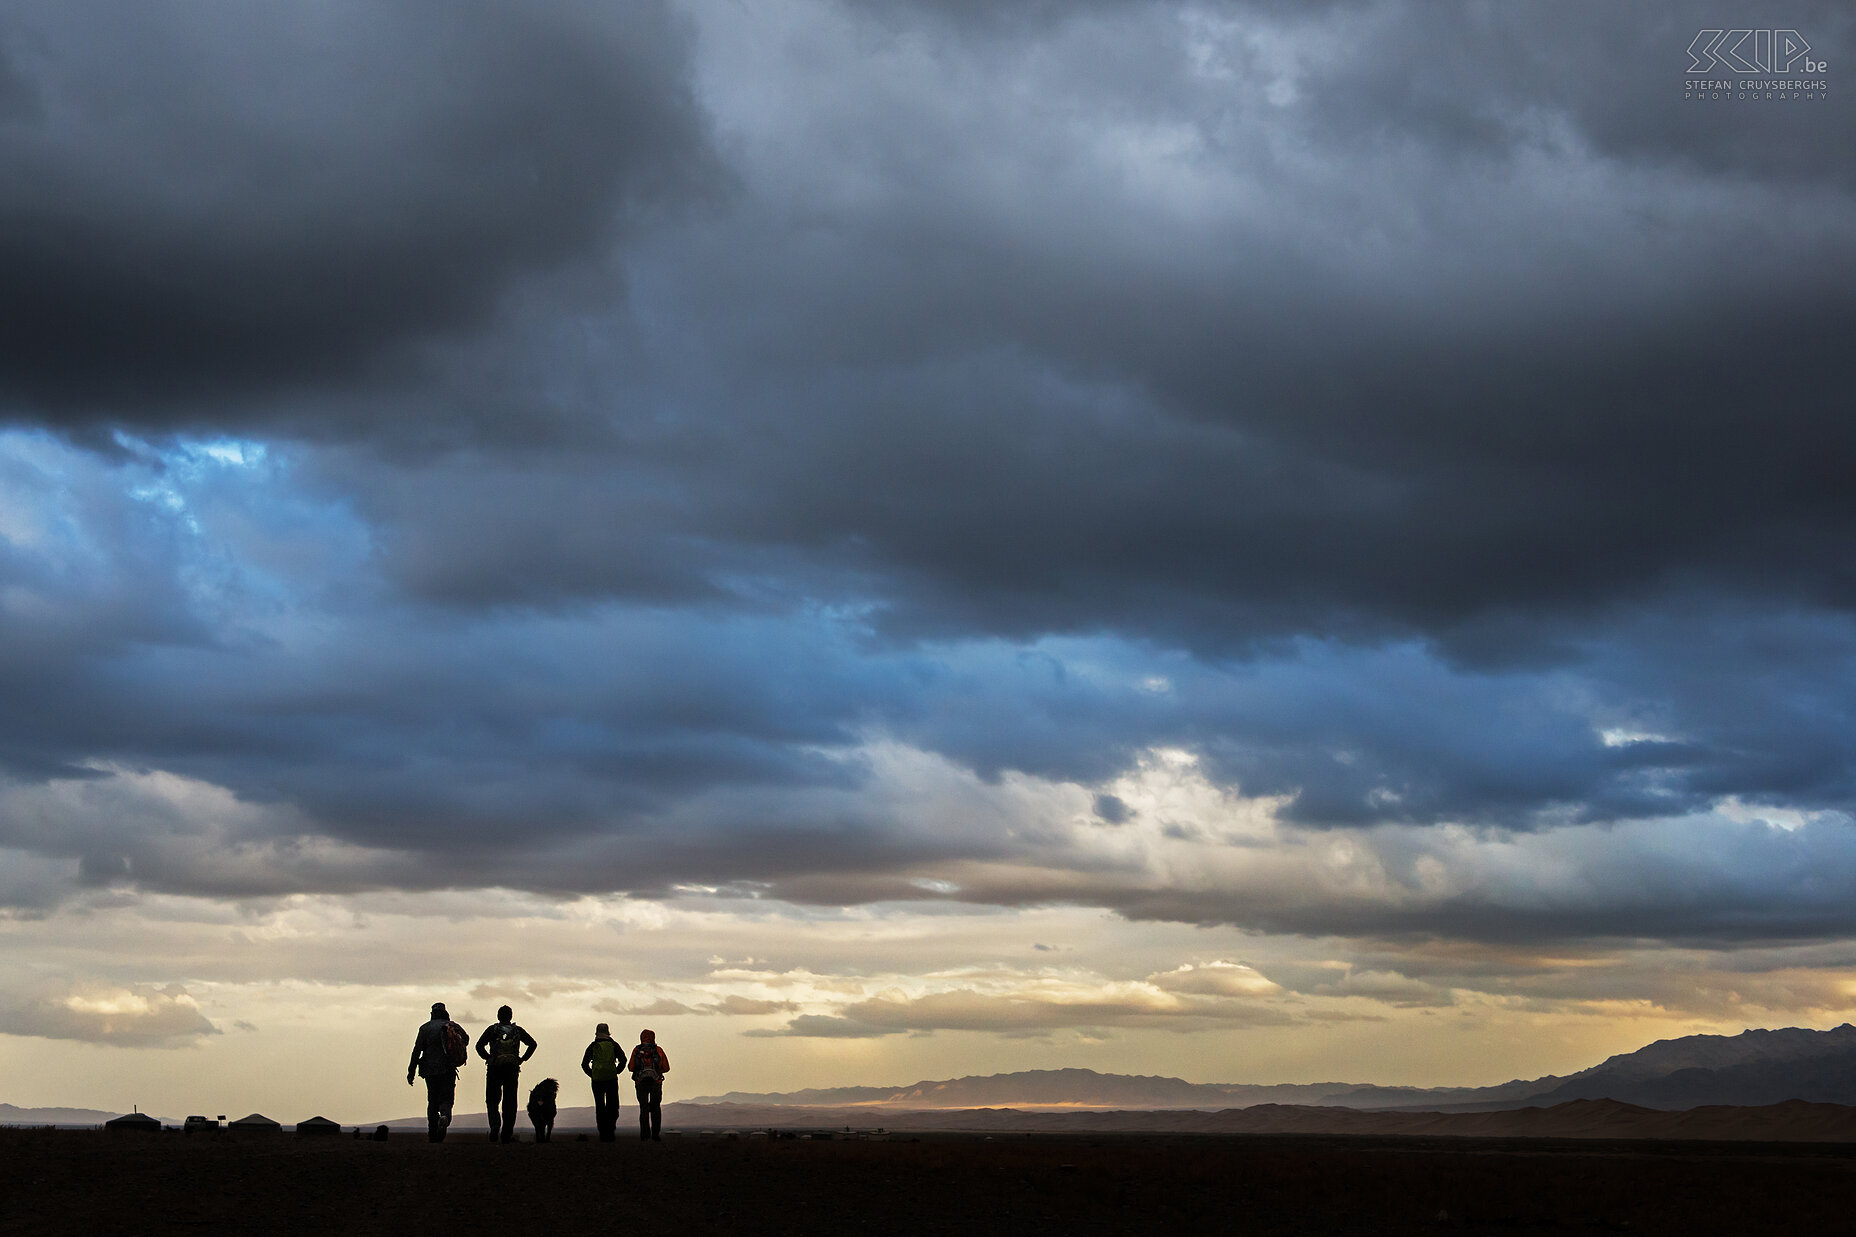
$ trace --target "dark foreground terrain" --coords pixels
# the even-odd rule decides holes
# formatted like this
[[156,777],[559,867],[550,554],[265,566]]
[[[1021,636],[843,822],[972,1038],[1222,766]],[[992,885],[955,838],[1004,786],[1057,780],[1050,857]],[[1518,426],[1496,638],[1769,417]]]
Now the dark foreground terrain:
[[924,1136],[922,1141],[865,1142],[680,1138],[653,1145],[566,1141],[498,1147],[462,1132],[440,1147],[404,1134],[384,1143],[277,1136],[249,1142],[222,1135],[114,1135],[84,1131],[0,1131],[6,1185],[0,1192],[0,1234],[244,1231],[350,1234],[604,1233],[617,1229],[675,1235],[709,1232],[939,1234],[1257,1233],[1336,1234],[1469,1232],[1796,1233],[1847,1231],[1856,1210],[1856,1147],[1799,1145],[1159,1136],[967,1138]]

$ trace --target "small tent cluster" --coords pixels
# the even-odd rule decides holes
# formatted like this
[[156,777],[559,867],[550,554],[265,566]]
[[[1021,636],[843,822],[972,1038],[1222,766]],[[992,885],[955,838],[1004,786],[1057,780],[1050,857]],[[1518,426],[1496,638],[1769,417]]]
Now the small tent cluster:
[[[259,1113],[252,1113],[240,1119],[228,1122],[224,1128],[235,1135],[257,1135],[280,1134],[284,1127],[278,1122]],[[117,1117],[105,1123],[105,1130],[111,1132],[160,1132],[163,1127],[158,1120],[145,1114],[136,1112]],[[297,1134],[311,1136],[337,1136],[341,1134],[342,1126],[320,1115],[298,1123],[295,1127]]]

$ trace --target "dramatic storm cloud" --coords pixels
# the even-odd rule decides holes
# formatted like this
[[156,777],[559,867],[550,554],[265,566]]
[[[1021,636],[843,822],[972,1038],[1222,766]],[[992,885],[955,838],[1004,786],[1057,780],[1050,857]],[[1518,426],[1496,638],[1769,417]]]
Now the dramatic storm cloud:
[[[1536,1009],[1719,1020],[1816,1016],[1846,1000],[1856,913],[1856,437],[1847,415],[1856,320],[1856,121],[1837,76],[1854,39],[1842,8],[1217,3],[986,4],[835,0],[251,5],[82,2],[17,4],[0,17],[0,893],[11,925],[68,924],[68,949],[0,959],[0,1034],[223,1051],[302,1022],[302,1004],[263,984],[341,984],[353,1019],[440,981],[489,1009],[503,992],[577,1011],[744,1028],[767,1051],[932,1052],[918,1042],[976,1032],[1087,1048],[1114,1036],[1364,1034],[1449,1017],[1490,1029]],[[1715,100],[1686,73],[1695,33],[1724,23],[1797,31],[1829,86]],[[362,972],[333,941],[372,904],[399,959]],[[564,923],[648,947],[657,975],[611,971]],[[424,923],[449,922],[483,949],[471,964],[426,955]],[[556,953],[524,963],[492,947],[505,920]],[[139,924],[145,960],[131,965],[101,922]],[[702,939],[686,958],[653,933]]]
[[89,1],[16,6],[2,29],[0,153],[10,171],[0,195],[0,385],[20,402],[62,423],[218,424],[270,417],[260,401],[309,384],[350,382],[404,367],[407,347],[432,336],[479,327],[520,275],[598,256],[630,211],[686,181],[702,135],[683,75],[684,32],[658,5],[330,4],[271,11],[234,3],[130,5]]

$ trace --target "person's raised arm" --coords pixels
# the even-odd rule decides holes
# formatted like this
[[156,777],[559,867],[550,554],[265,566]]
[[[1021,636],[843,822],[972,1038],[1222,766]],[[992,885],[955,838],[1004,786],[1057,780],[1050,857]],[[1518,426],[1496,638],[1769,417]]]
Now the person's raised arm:
[[528,1047],[519,1061],[526,1063],[534,1054],[538,1048],[537,1042],[524,1028],[516,1028],[519,1037]]
[[598,1041],[596,1040],[588,1044],[581,1062],[582,1071],[590,1077],[592,1073],[592,1057]]
[[486,1045],[495,1024],[485,1028],[476,1041],[475,1050],[480,1057],[486,1061],[489,1061],[489,1053]]

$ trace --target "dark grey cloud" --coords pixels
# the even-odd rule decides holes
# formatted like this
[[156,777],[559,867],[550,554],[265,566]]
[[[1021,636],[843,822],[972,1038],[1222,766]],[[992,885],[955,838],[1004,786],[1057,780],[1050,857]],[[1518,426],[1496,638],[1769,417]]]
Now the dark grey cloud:
[[33,117],[39,110],[39,97],[36,91],[15,66],[5,44],[0,44],[0,119],[15,122]]
[[165,427],[276,420],[266,396],[329,384],[412,379],[417,343],[483,327],[513,280],[575,260],[598,263],[630,214],[688,188],[703,147],[703,127],[685,80],[687,37],[662,4],[336,4],[289,12],[230,4],[84,2],[12,6],[1,28],[0,102],[15,101],[0,131],[0,159],[9,168],[0,203],[0,388],[12,416],[71,426],[131,424]]
[[[1692,78],[1746,80],[1832,80],[1832,74],[1804,72],[1803,59],[1838,62],[1854,28],[1848,9],[1833,3],[1746,3],[1728,12],[1704,3],[1670,4],[1651,12],[1584,0],[1570,4],[1489,9],[1470,5],[1358,6],[1349,21],[1326,23],[1336,39],[1306,61],[1311,108],[1327,132],[1355,143],[1422,143],[1467,157],[1510,153],[1540,139],[1542,128],[1557,122],[1603,156],[1708,174],[1850,189],[1856,165],[1848,155],[1856,114],[1842,103],[1817,106],[1806,126],[1782,107],[1708,107],[1672,88]],[[1794,31],[1810,48],[1789,69],[1743,76],[1724,69],[1690,75],[1688,48],[1701,30],[1727,28]]]
[[[1041,59],[1025,67],[1020,33],[978,38],[876,40],[866,96],[793,103],[786,128],[730,115],[742,193],[729,209],[656,233],[632,255],[633,312],[601,321],[600,347],[577,355],[613,416],[609,454],[444,463],[417,473],[336,466],[370,514],[390,528],[389,568],[420,596],[458,606],[572,604],[594,598],[855,597],[896,637],[1120,630],[1223,655],[1280,634],[1430,636],[1470,663],[1556,656],[1563,623],[1685,586],[1846,606],[1849,434],[1823,410],[1843,380],[1853,258],[1836,101],[1761,112],[1827,180],[1805,184],[1755,161],[1677,156],[1739,124],[1739,112],[1678,109],[1685,38],[1666,20],[1617,16],[1342,7],[1306,23],[1237,9],[1232,19],[1314,47],[1293,74],[1239,32],[1207,46],[1178,10],[1112,9],[1042,27]],[[1423,114],[1374,94],[1379,79],[1419,80],[1455,105],[1495,107],[1515,122],[1472,143],[1445,140]],[[1675,116],[1658,154],[1580,135]],[[1613,57],[1634,67],[1629,99],[1578,84]],[[711,77],[789,70],[721,53]],[[938,107],[948,82],[981,92],[971,109]],[[1813,36],[1834,55],[1844,25],[1823,13]]]
[[[1692,579],[1841,606],[1850,590],[1835,556],[1851,517],[1838,482],[1852,445],[1816,395],[1838,382],[1851,311],[1837,103],[1758,112],[1786,140],[1728,141],[1750,110],[1681,107],[1677,16],[1344,6],[1314,14],[1106,7],[983,37],[928,39],[928,65],[981,92],[982,107],[947,113],[903,84],[854,115],[795,103],[777,153],[745,155],[742,197],[639,256],[646,286],[593,350],[553,352],[584,316],[492,341],[490,374],[452,353],[425,395],[322,412],[376,432],[408,417],[527,426],[617,408],[608,453],[353,478],[407,587],[456,605],[545,604],[610,596],[676,601],[711,596],[754,570],[810,593],[870,593],[897,635],[1123,630],[1225,651],[1261,633],[1433,634],[1470,660],[1552,650],[1554,614]],[[472,83],[457,110],[458,162],[431,161],[428,197],[459,198],[487,132],[538,158],[499,84],[562,91],[544,104],[672,159],[696,139],[674,57],[605,111],[567,97],[637,76],[593,67],[623,50],[581,38],[587,18],[567,10],[514,18],[525,37],[485,40],[483,55],[535,57]],[[610,221],[633,160],[568,144],[563,161],[598,183],[572,194],[544,178],[496,218],[514,245],[549,245],[557,263]],[[1014,99],[1020,83],[1128,142],[1165,134],[1190,151],[1130,168],[1101,164],[1058,119]],[[427,298],[432,306],[482,305],[508,282],[499,247],[472,235],[419,267],[484,291]],[[1190,224],[1116,175],[1183,176],[1214,203]],[[404,331],[344,310],[326,316],[374,349],[429,330],[415,312]],[[884,10],[876,65],[920,42],[904,10]],[[359,197],[329,208],[345,225],[407,230]],[[1575,169],[1601,183],[1557,212],[1538,197]],[[1833,183],[1800,185],[1741,150],[1787,155]],[[1830,56],[1848,25],[1827,9],[1798,17]],[[334,143],[353,116],[291,117],[304,140]],[[299,359],[322,356],[313,333],[273,332],[238,308]],[[543,355],[587,392],[537,392]],[[1269,59],[1254,34],[1309,41],[1306,56]],[[338,234],[325,247],[372,271],[365,240]],[[855,174],[879,189],[847,208],[829,187]],[[85,374],[98,336],[37,313],[38,328],[85,340]],[[1043,158],[1050,179],[984,180],[1001,161],[1029,172]],[[1596,88],[1610,63],[1632,66],[1624,97]],[[263,347],[213,347],[225,364],[265,363]],[[1239,23],[1219,39],[1195,33],[1189,14]],[[451,96],[407,88],[416,118]],[[816,9],[826,36],[865,17]],[[627,39],[675,35],[662,20],[627,27]],[[1040,67],[1018,64],[1025,39],[1042,40]],[[48,279],[96,306],[83,278]],[[1241,209],[1241,189],[1271,193],[1261,211]],[[202,244],[229,249],[224,228],[201,226]],[[1312,167],[1281,167],[1290,146],[1310,152]],[[1657,138],[1600,140],[1635,124]],[[1477,131],[1476,109],[1507,118]]]
[[[16,787],[97,785],[89,815],[11,815],[0,841],[71,862],[77,881],[220,893],[502,883],[544,890],[709,888],[829,898],[1085,899],[1127,912],[1293,930],[1809,934],[1848,927],[1829,903],[1774,901],[1793,881],[1768,847],[1746,887],[1695,874],[1685,893],[1515,910],[1511,889],[1396,907],[1279,903],[1151,882],[1067,849],[1061,828],[897,801],[863,746],[896,740],[1000,786],[1015,771],[1081,786],[1080,829],[1175,828],[1101,788],[1157,745],[1194,750],[1216,783],[1282,799],[1288,825],[1539,831],[1706,812],[1722,801],[1802,812],[1856,810],[1852,659],[1847,341],[1856,329],[1851,113],[1842,99],[1707,108],[1680,99],[1686,45],[1710,14],[1597,6],[835,5],[638,5],[328,7],[285,34],[245,8],[27,7],[0,29],[0,158],[30,172],[0,185],[0,389],[13,422],[117,437],[108,459],[20,433],[0,456],[0,759]],[[1735,21],[1796,27],[1838,65],[1851,24],[1834,8],[1751,9]],[[103,790],[157,770],[231,792],[216,812]],[[269,436],[270,457],[219,467],[172,431]],[[998,866],[989,884],[936,875],[959,863]]]
[[[1228,922],[1278,931],[1437,932],[1501,940],[1598,934],[1792,938],[1838,932],[1847,920],[1845,826],[1826,818],[1802,833],[1684,823],[1729,795],[1752,810],[1850,812],[1856,629],[1838,614],[1695,600],[1682,611],[1641,610],[1564,633],[1575,651],[1555,666],[1453,666],[1419,641],[1387,646],[1309,640],[1228,664],[1118,637],[904,647],[876,637],[856,615],[703,604],[484,615],[411,604],[367,566],[368,529],[282,460],[249,465],[174,455],[162,466],[100,459],[45,440],[12,440],[8,494],[38,525],[8,527],[14,563],[4,613],[6,710],[0,729],[12,779],[0,804],[0,843],[69,866],[8,893],[13,906],[44,906],[75,887],[119,885],[238,898],[315,890],[508,886],[553,892],[702,890],[827,904],[937,898],[1009,904],[1082,901],[1142,917]],[[1214,784],[1285,798],[1276,815],[1293,826],[1359,828],[1412,892],[1364,901],[1288,879],[1195,886],[1105,859],[1085,837],[1147,830],[1204,841],[1207,822],[1134,805],[1108,782],[1154,746],[1195,750]],[[1508,881],[1441,894],[1423,891],[1421,846],[1385,842],[1386,823],[1422,831],[1439,822],[1580,838],[1553,866],[1591,855],[1616,884],[1544,902]],[[1013,811],[1004,796],[1013,770],[1080,784],[1074,806],[1053,816]],[[1608,854],[1591,828],[1643,817],[1673,817],[1667,831]],[[884,767],[862,745],[874,737],[947,759],[941,771]],[[1675,839],[1697,829],[1702,853],[1746,847],[1724,871],[1673,865]],[[1447,850],[1434,859],[1452,872],[1476,857]],[[1122,801],[1120,826],[1102,814],[1109,797]]]
[[1093,808],[1095,815],[1108,824],[1115,825],[1126,823],[1132,817],[1132,811],[1123,800],[1113,794],[1099,793],[1094,797]]

